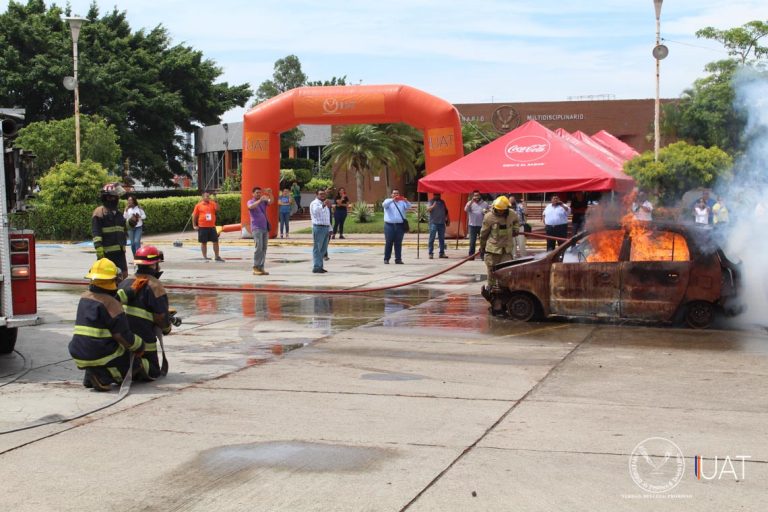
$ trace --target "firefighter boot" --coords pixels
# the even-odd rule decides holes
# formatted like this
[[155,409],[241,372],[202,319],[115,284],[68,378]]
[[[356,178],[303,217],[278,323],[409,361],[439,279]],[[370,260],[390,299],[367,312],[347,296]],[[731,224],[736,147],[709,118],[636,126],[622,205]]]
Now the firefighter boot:
[[100,376],[94,371],[90,369],[86,369],[86,377],[89,381],[91,385],[90,386],[86,385],[86,387],[92,388],[96,391],[101,392],[106,392],[111,390],[111,385],[109,381]]

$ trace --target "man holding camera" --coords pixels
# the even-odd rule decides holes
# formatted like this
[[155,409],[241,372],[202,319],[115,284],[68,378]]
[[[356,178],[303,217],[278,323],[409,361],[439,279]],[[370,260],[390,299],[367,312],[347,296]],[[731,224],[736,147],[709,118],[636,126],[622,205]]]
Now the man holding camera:
[[[562,202],[557,194],[551,196],[551,203],[544,209],[542,217],[545,225],[546,233],[549,237],[556,237],[564,239],[568,238],[568,218],[571,212],[570,207]],[[562,245],[563,240],[556,240],[549,238],[547,240],[547,251],[554,250],[556,246]]]
[[449,258],[446,254],[445,233],[446,226],[450,226],[450,222],[447,205],[441,198],[441,194],[435,193],[432,200],[428,202],[427,209],[429,213],[429,236],[428,251],[429,259],[433,259],[434,255],[434,246],[435,238],[438,237],[439,253],[439,258]]
[[273,201],[271,188],[267,188],[262,192],[262,188],[257,186],[252,189],[252,199],[247,202],[247,206],[249,210],[251,230],[254,242],[253,275],[269,275],[264,269],[265,259],[269,237],[269,223],[267,217],[267,207]]
[[485,213],[489,207],[487,203],[482,198],[478,190],[473,190],[471,199],[466,204],[464,209],[467,214],[469,233],[469,255],[475,254],[476,242],[481,230]]
[[402,242],[406,231],[406,214],[411,205],[400,193],[398,189],[393,189],[391,193],[391,197],[386,199],[382,202],[382,206],[384,213],[384,232],[385,238],[384,263],[388,265],[394,248],[395,264],[403,264],[402,255]]

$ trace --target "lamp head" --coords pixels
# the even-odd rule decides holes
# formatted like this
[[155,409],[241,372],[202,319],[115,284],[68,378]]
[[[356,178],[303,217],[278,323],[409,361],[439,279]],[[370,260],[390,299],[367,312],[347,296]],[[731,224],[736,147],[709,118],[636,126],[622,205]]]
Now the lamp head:
[[80,31],[82,25],[87,19],[76,15],[72,16],[63,18],[69,24],[71,32],[72,39],[74,43],[78,42]]
[[656,20],[659,20],[662,6],[663,0],[654,0],[654,5],[656,17]]

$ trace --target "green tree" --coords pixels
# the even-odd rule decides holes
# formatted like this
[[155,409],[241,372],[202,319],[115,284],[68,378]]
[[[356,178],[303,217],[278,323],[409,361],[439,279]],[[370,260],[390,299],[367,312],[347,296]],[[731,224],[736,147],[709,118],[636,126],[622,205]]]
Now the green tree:
[[745,116],[734,108],[734,94],[733,80],[739,70],[745,67],[759,68],[768,54],[768,47],[760,45],[760,41],[768,34],[768,23],[756,20],[739,27],[723,30],[712,27],[707,27],[696,32],[697,37],[713,40],[722,44],[732,58],[707,64],[705,68],[708,75],[695,81],[692,87],[684,91],[679,101],[668,103],[663,106],[662,128],[664,135],[684,139],[694,144],[706,146],[718,146],[731,154],[735,154],[743,148],[744,142],[741,137],[746,123]]
[[95,204],[99,196],[100,190],[103,185],[110,181],[110,177],[104,168],[96,162],[85,160],[79,166],[72,162],[64,162],[53,167],[39,182],[41,189],[38,197],[47,205],[54,207],[62,207],[74,204]]
[[416,166],[417,156],[422,147],[419,143],[423,138],[421,132],[409,125],[401,123],[386,124],[376,125],[376,129],[382,133],[385,138],[385,143],[387,147],[393,155],[392,159],[384,162],[385,183],[388,197],[391,192],[390,170],[392,170],[398,175],[410,177],[416,177],[418,171]]
[[717,29],[713,27],[706,27],[697,31],[695,36],[720,42],[725,48],[730,56],[735,57],[740,64],[744,65],[753,60],[758,60],[768,55],[768,47],[760,45],[760,40],[768,35],[768,22],[753,20],[741,26],[724,30]]
[[356,183],[356,201],[362,200],[364,180],[374,167],[382,167],[397,160],[389,146],[389,142],[385,134],[371,125],[351,125],[345,127],[342,131],[334,136],[331,144],[326,147],[324,154],[329,164],[334,167],[355,173]]
[[625,172],[634,178],[640,187],[647,190],[655,191],[662,205],[675,205],[687,190],[700,186],[709,187],[722,180],[728,181],[732,178],[733,160],[726,152],[716,147],[707,148],[693,145],[680,141],[660,149],[658,162],[654,161],[653,151],[646,152],[625,164]]
[[[79,39],[79,80],[81,111],[86,114],[98,114],[116,127],[123,154],[134,177],[151,183],[169,183],[174,174],[183,174],[188,151],[180,132],[191,132],[197,124],[217,124],[222,113],[234,107],[244,105],[252,93],[248,84],[234,86],[216,81],[223,71],[213,62],[191,47],[173,43],[162,24],[150,30],[133,31],[127,21],[126,12],[114,9],[102,17],[94,2],[87,15]],[[70,30],[61,15],[70,14],[69,7],[64,11],[54,4],[47,8],[43,0],[28,0],[26,4],[10,1],[6,12],[0,16],[0,104],[27,108],[27,122],[60,119],[72,116],[74,96],[60,85],[62,77],[72,73]]]
[[490,123],[480,123],[472,121],[462,122],[462,135],[464,154],[468,154],[491,142],[500,136]]
[[254,105],[256,105],[290,90],[296,88],[304,86],[307,81],[307,76],[302,70],[300,59],[295,55],[289,55],[275,61],[273,74],[272,78],[262,82],[257,89],[255,96]]
[[[61,120],[33,122],[21,129],[15,143],[19,147],[33,152],[36,157],[35,163],[42,175],[52,167],[63,162],[75,160],[75,127],[74,117],[69,117]],[[90,160],[113,172],[117,171],[120,161],[121,151],[117,141],[118,137],[115,127],[110,125],[102,117],[82,115],[80,119],[81,137],[81,154],[82,160]]]

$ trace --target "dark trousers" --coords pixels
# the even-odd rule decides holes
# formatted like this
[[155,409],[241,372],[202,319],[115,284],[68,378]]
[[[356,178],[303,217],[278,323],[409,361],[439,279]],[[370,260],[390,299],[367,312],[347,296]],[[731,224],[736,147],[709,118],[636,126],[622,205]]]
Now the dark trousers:
[[[546,225],[546,234],[549,236],[564,238],[567,238],[568,232],[568,224],[562,224],[558,225]],[[556,241],[551,239],[547,239],[547,251],[554,250],[556,245],[559,246],[564,242],[562,241]]]
[[339,235],[343,236],[344,225],[347,215],[347,208],[341,208],[337,207],[334,213],[334,219],[333,234],[339,233]]
[[479,236],[481,230],[481,226],[472,226],[468,226],[469,230],[469,255],[474,254],[476,249],[476,242]]
[[385,223],[384,229],[385,239],[384,261],[388,262],[391,258],[393,246],[394,247],[395,259],[396,263],[402,261],[402,242],[405,234],[402,223]]

